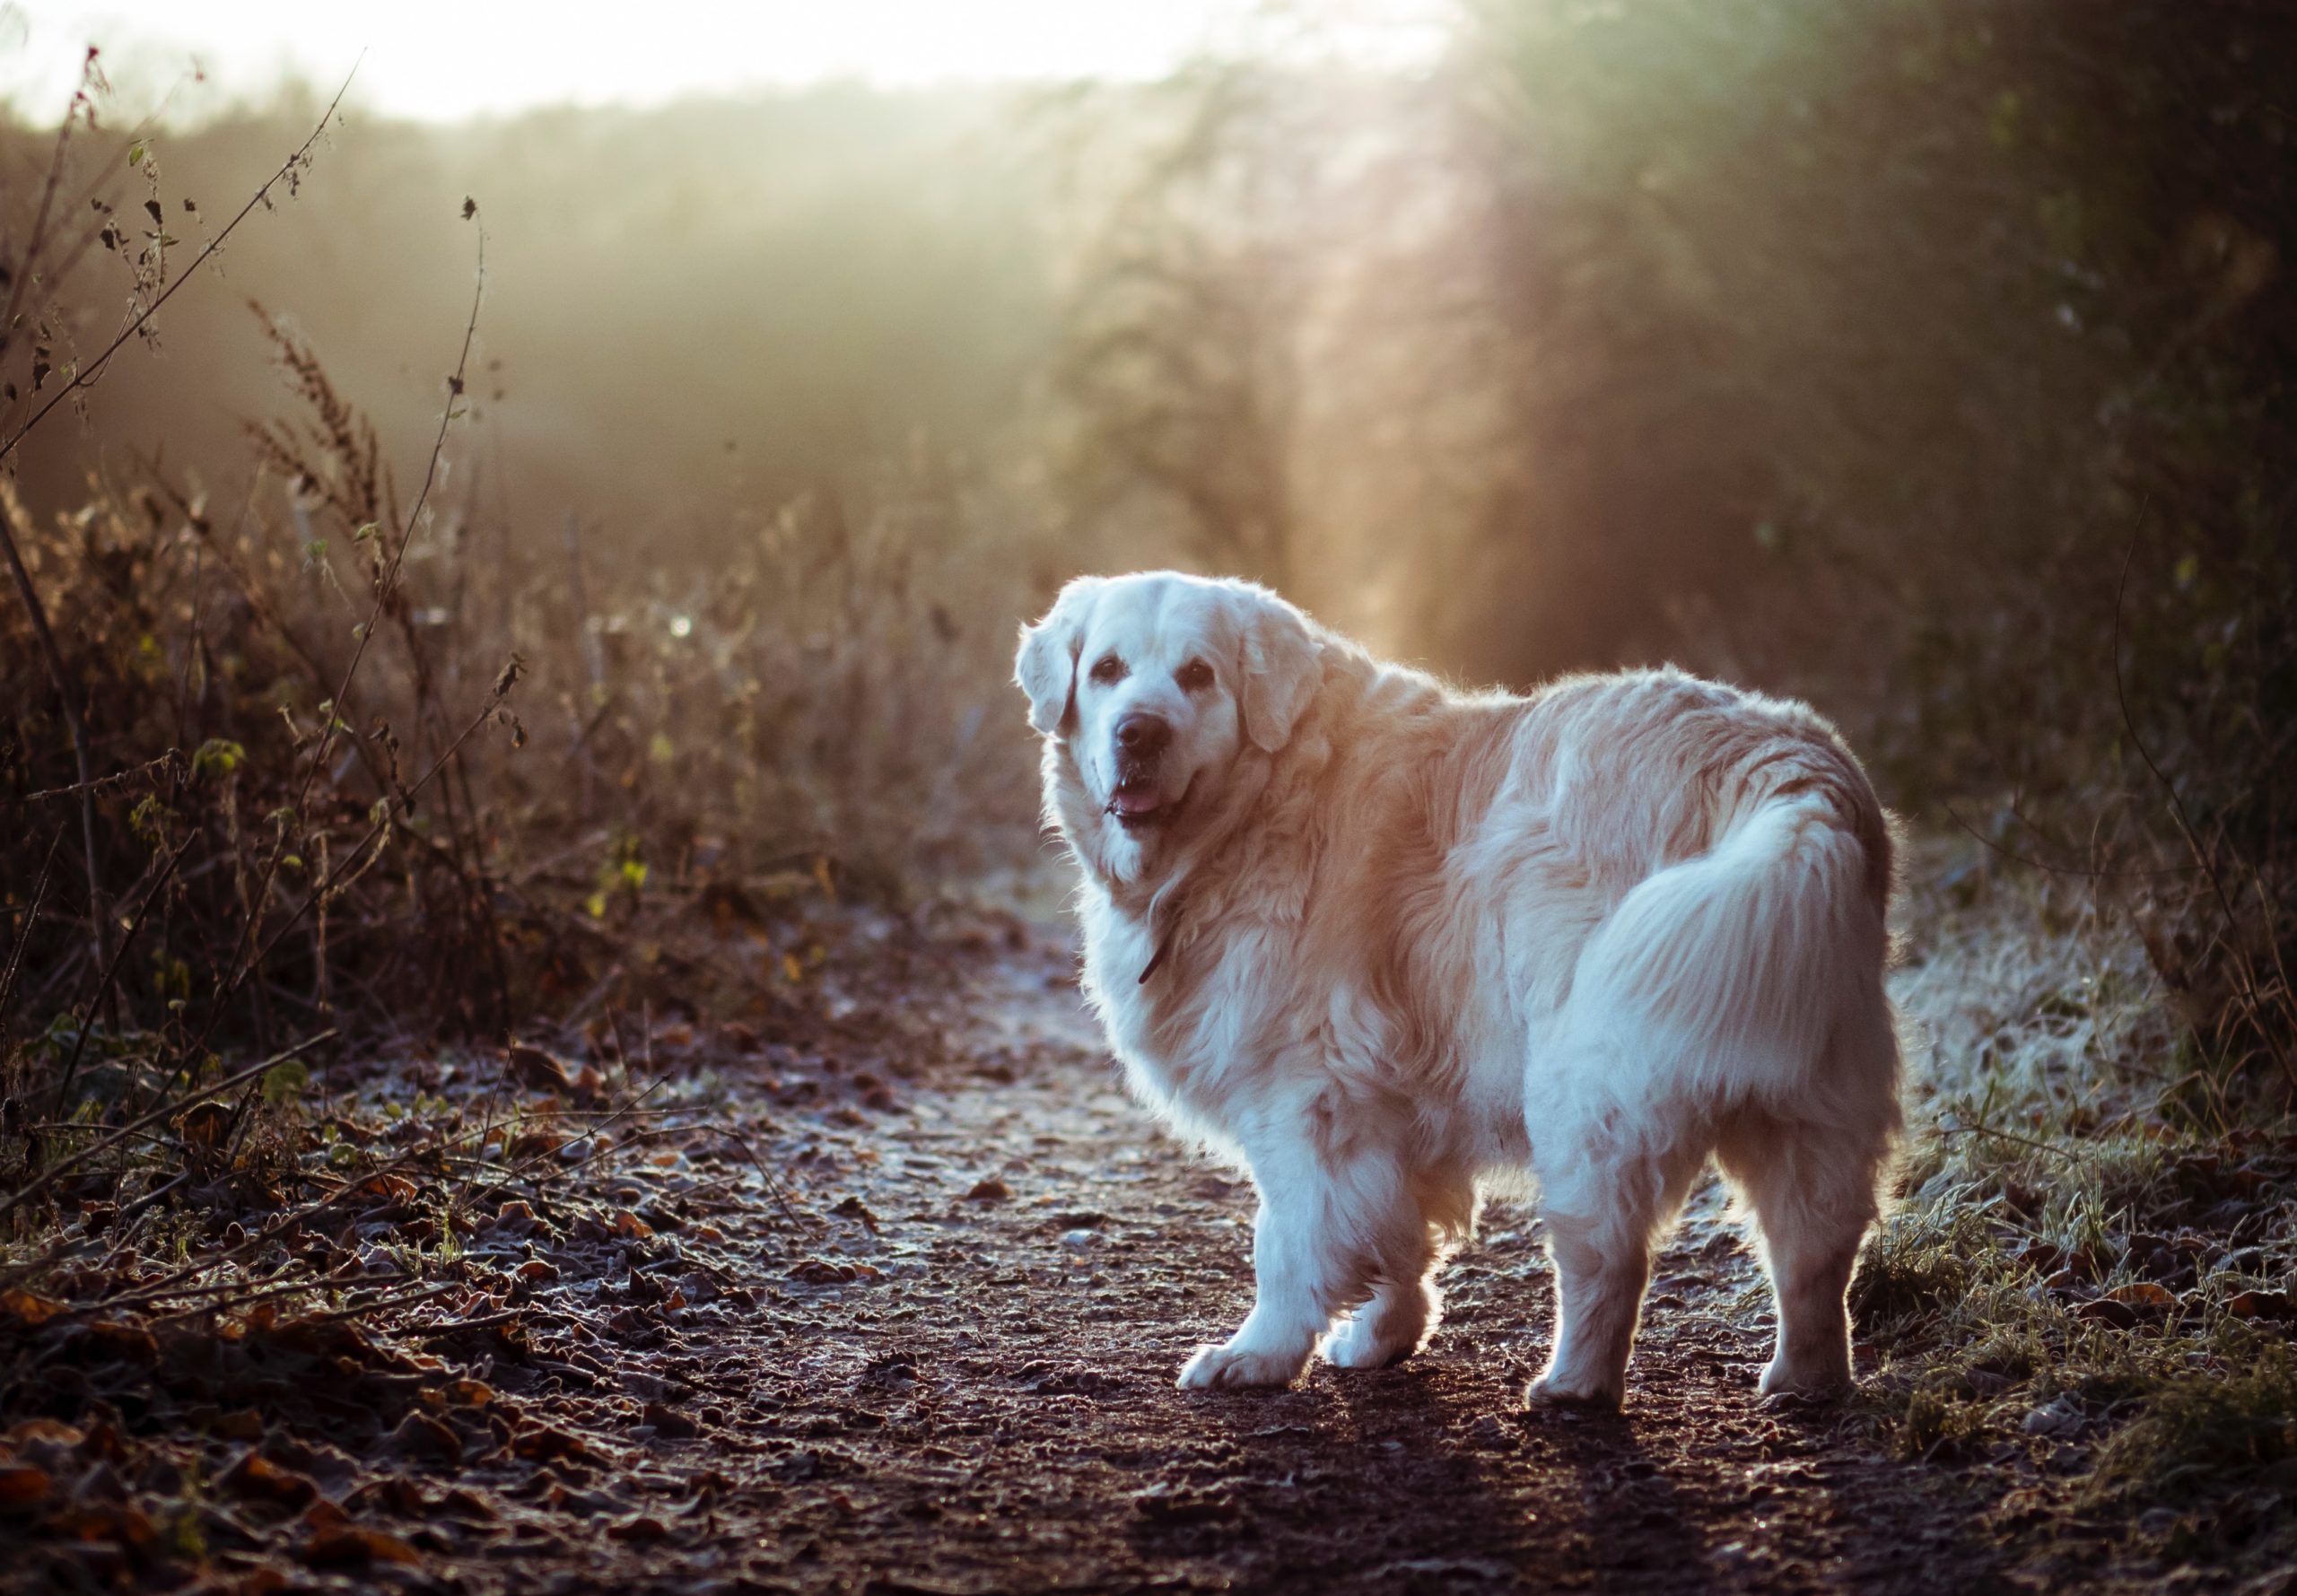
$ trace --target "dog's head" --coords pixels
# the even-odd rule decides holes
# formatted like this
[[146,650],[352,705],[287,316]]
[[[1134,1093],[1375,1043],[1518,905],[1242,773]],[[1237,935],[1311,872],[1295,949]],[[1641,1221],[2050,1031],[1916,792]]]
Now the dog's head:
[[1062,823],[1120,876],[1137,880],[1178,842],[1200,831],[1219,812],[1239,761],[1253,751],[1271,755],[1282,749],[1316,690],[1319,645],[1303,614],[1266,589],[1245,582],[1153,572],[1070,581],[1043,620],[1023,630],[1016,677],[1028,697],[1031,725],[1049,739],[1073,776],[1077,801],[1063,804]]

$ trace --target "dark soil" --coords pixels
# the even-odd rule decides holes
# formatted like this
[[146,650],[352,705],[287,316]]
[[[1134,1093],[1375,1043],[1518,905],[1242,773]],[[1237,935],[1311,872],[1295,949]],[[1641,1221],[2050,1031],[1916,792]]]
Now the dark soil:
[[1661,1261],[1624,1415],[1523,1409],[1551,1314],[1535,1221],[1502,1205],[1446,1276],[1446,1321],[1418,1360],[1393,1372],[1341,1373],[1319,1364],[1296,1390],[1256,1396],[1181,1392],[1173,1377],[1190,1349],[1232,1329],[1249,1305],[1249,1187],[1171,1141],[1122,1095],[1056,950],[1025,949],[983,947],[912,1019],[938,1060],[909,1084],[896,1060],[836,1060],[802,1081],[760,1052],[729,1052],[684,1078],[681,1101],[743,1132],[790,1194],[787,1218],[747,1159],[716,1132],[667,1133],[582,1170],[557,1202],[509,1205],[475,1230],[458,1268],[511,1307],[368,1323],[182,1319],[154,1326],[82,1320],[15,1325],[7,1412],[17,1485],[0,1474],[6,1586],[27,1588],[374,1586],[472,1591],[785,1590],[878,1592],[1179,1590],[1977,1591],[2003,1583],[1966,1477],[1889,1456],[1856,1410],[1766,1409],[1752,1396],[1769,1313],[1753,1269],[1709,1190]]

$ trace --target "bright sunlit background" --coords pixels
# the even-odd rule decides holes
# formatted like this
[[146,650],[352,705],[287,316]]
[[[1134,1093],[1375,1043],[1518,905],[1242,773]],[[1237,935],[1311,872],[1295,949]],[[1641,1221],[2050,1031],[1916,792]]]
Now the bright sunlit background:
[[[0,365],[0,419],[57,411],[0,487],[76,541],[93,494],[157,494],[120,523],[154,526],[153,504],[242,505],[249,561],[276,562],[320,637],[361,549],[424,475],[485,248],[472,381],[411,566],[491,680],[487,637],[539,659],[568,633],[575,570],[616,596],[620,637],[703,638],[728,571],[760,561],[812,647],[816,589],[924,606],[899,621],[1003,693],[1011,621],[1075,571],[1172,563],[1260,577],[1372,646],[1480,682],[1661,658],[1803,692],[1905,756],[1905,783],[1999,782],[2013,752],[1936,709],[2029,692],[2012,780],[2029,798],[2120,781],[2118,733],[2094,736],[2096,666],[2120,634],[2185,683],[2278,614],[2259,570],[2289,458],[2290,80],[2297,28],[2231,6],[2200,30],[2172,0],[782,0],[542,4],[528,0],[0,0],[0,258],[26,293]],[[721,746],[706,695],[678,732],[630,712],[632,745],[680,798],[700,778],[647,750]],[[764,673],[836,744],[857,716],[797,665]],[[996,769],[987,706],[947,716],[905,688],[904,711]],[[57,397],[160,292],[173,295],[92,391]],[[607,659],[537,677],[582,702]],[[2194,763],[2261,795],[2231,754]],[[214,268],[185,271],[245,211]],[[2189,707],[2163,699],[2163,725],[2189,740]],[[72,100],[91,44],[103,79]],[[857,765],[854,790],[906,790]],[[343,115],[314,132],[355,62]]]
[[[640,7],[599,4],[484,3],[310,4],[303,0],[149,0],[140,4],[31,4],[0,7],[1,89],[28,109],[68,96],[86,43],[100,39],[115,89],[136,101],[174,91],[179,114],[268,94],[284,77],[330,88],[360,59],[355,100],[383,113],[441,121],[555,104],[653,106],[686,95],[846,80],[878,86],[1159,77],[1197,51],[1232,48],[1312,13],[1321,48],[1390,65],[1424,58],[1439,40],[1444,0],[1339,0],[1278,11],[1252,0],[773,0],[741,5],[677,0]],[[206,79],[193,91],[181,85],[195,71]]]

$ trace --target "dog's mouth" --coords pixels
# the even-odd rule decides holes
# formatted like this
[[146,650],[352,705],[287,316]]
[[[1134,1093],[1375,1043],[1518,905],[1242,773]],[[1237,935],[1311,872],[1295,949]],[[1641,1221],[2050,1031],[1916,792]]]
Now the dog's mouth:
[[1130,833],[1157,828],[1168,824],[1185,804],[1189,789],[1168,800],[1162,797],[1161,786],[1153,774],[1144,772],[1122,772],[1105,809]]

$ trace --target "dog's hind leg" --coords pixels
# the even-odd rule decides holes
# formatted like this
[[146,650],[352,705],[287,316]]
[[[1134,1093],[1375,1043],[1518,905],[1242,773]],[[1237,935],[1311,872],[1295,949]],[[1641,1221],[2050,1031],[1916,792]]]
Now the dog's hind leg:
[[1556,1278],[1557,1321],[1551,1360],[1526,1393],[1530,1401],[1617,1405],[1624,1396],[1625,1374],[1647,1282],[1653,1239],[1678,1214],[1691,1181],[1705,1162],[1706,1147],[1695,1140],[1655,1143],[1642,1136],[1623,1136],[1611,1123],[1550,1121],[1534,1131],[1534,1158],[1542,1189],[1542,1217]]
[[1845,1296],[1861,1242],[1877,1213],[1877,1173],[1887,1149],[1887,1132],[1847,1133],[1841,1126],[1801,1124],[1752,1113],[1730,1127],[1717,1150],[1719,1163],[1754,1215],[1761,1253],[1771,1279],[1777,1314],[1776,1349],[1758,1384],[1761,1396],[1817,1397],[1837,1393],[1851,1384],[1850,1339]]
[[1411,1199],[1420,1218],[1415,1233],[1402,1231],[1403,1250],[1379,1263],[1379,1271],[1370,1282],[1371,1295],[1323,1343],[1323,1355],[1334,1366],[1356,1369],[1387,1367],[1416,1354],[1440,1317],[1442,1296],[1432,1277],[1450,1247],[1467,1234],[1473,1223],[1475,1194],[1472,1178],[1445,1172],[1423,1173],[1412,1182]]

